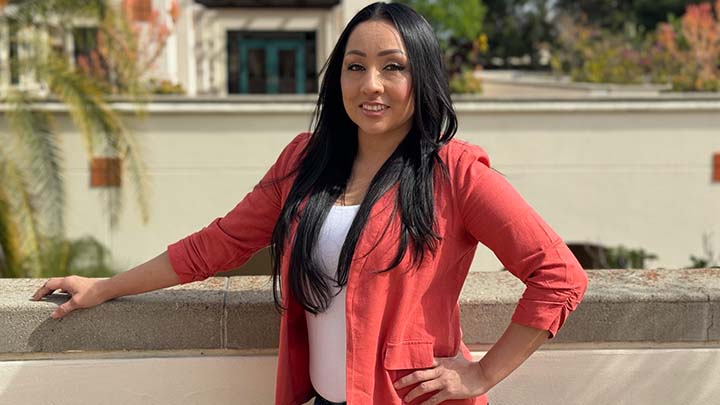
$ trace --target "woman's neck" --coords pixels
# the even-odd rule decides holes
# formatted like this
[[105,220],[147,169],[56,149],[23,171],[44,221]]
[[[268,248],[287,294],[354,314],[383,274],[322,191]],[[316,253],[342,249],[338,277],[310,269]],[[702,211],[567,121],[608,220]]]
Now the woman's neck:
[[402,140],[407,132],[401,136],[390,134],[368,135],[358,129],[358,151],[342,199],[341,205],[352,205],[361,203],[376,173],[394,151]]
[[356,163],[360,162],[365,166],[375,166],[378,168],[387,160],[406,136],[407,132],[398,132],[395,134],[368,134],[358,129],[358,150],[356,158]]

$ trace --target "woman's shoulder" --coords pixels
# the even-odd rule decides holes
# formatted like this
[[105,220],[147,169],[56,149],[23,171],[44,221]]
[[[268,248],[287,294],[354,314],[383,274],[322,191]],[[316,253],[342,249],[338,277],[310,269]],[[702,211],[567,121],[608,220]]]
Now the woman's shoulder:
[[312,133],[310,132],[301,132],[295,136],[286,148],[291,148],[297,152],[303,150],[308,143],[311,137]]
[[441,149],[440,155],[449,167],[456,167],[460,170],[466,169],[468,165],[472,165],[476,162],[479,162],[489,167],[490,163],[489,157],[484,148],[465,140],[454,137]]
[[285,164],[297,161],[300,157],[304,151],[309,141],[311,136],[311,132],[301,132],[294,137],[283,149],[278,158],[278,162],[284,163]]

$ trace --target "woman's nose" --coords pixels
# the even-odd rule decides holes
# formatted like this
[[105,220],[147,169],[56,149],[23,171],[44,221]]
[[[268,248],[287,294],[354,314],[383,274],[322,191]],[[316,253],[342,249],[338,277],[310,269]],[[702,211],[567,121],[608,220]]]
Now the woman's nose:
[[363,79],[362,87],[361,89],[364,94],[373,94],[382,93],[383,87],[381,79],[379,73],[373,70],[368,70]]

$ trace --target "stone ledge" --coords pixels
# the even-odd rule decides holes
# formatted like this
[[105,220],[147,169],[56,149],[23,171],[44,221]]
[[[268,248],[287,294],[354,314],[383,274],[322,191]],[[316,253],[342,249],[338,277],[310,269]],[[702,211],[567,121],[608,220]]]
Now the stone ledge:
[[[720,93],[703,94],[688,93],[651,96],[609,95],[568,96],[556,97],[493,97],[473,95],[453,95],[453,102],[458,113],[572,113],[655,112],[713,112],[720,111]],[[297,97],[275,96],[261,97],[251,96],[247,97],[213,98],[167,97],[155,99],[145,106],[145,111],[154,114],[182,115],[215,114],[251,115],[256,114],[292,114],[306,116],[314,111],[316,98],[304,96]],[[68,113],[68,106],[54,100],[39,100],[33,104],[35,109],[55,113]],[[131,101],[118,99],[109,103],[115,111],[130,114],[137,110],[137,105]],[[5,103],[0,103],[0,114],[11,107]]]
[[[68,299],[66,294],[54,294],[39,302],[30,300],[30,295],[45,281],[41,279],[0,279],[0,353],[141,350],[233,349],[240,350],[277,348],[280,320],[272,301],[271,284],[267,276],[244,276],[240,277],[215,277],[208,280],[134,296],[121,297],[91,309],[76,311],[60,321],[48,317],[55,307]],[[548,345],[573,343],[646,342],[669,343],[678,342],[699,343],[720,341],[720,269],[684,269],[680,270],[590,270],[588,290],[582,303]],[[507,272],[479,272],[469,274],[460,299],[464,340],[469,345],[493,344],[506,328],[524,285]]]

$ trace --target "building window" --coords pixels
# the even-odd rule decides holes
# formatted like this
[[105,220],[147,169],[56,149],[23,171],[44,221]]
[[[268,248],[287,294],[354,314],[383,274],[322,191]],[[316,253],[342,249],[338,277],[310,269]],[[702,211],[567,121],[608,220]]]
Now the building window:
[[84,57],[90,59],[93,51],[97,50],[97,36],[98,30],[94,27],[77,27],[73,29],[74,58],[76,63]]
[[100,56],[97,52],[98,48],[98,29],[95,27],[77,27],[72,29],[74,50],[74,60],[77,66],[89,73],[93,73],[97,74],[103,71],[103,65]]
[[315,32],[251,32],[229,31],[227,35],[228,69],[228,93],[233,94],[290,94],[317,93],[317,72],[316,65]]
[[10,72],[10,85],[18,85],[20,80],[19,51],[18,25],[15,20],[9,19],[8,22],[8,34],[9,36],[8,57]]

